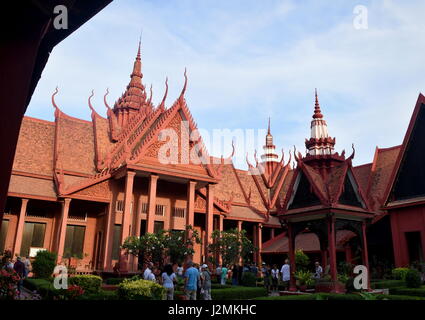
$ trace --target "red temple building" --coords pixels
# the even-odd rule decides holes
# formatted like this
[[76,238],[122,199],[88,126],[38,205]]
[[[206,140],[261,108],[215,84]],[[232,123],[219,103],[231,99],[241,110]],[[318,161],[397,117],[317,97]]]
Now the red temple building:
[[[107,118],[100,116],[91,104],[91,95],[88,100],[92,121],[73,118],[61,111],[55,100],[58,89],[52,96],[55,118],[53,122],[27,117],[22,121],[0,236],[0,250],[9,249],[15,254],[27,255],[39,247],[57,252],[59,257],[81,256],[77,268],[80,272],[110,271],[118,260],[124,270],[137,271],[138,263],[134,258],[123,255],[119,247],[128,236],[138,236],[164,229],[182,230],[190,224],[202,235],[204,245],[195,246],[194,262],[206,261],[207,247],[213,230],[244,229],[259,251],[253,258],[258,263],[263,260],[281,264],[284,257],[299,248],[330,266],[330,272],[334,278],[338,261],[369,264],[384,258],[399,265],[404,265],[423,257],[425,245],[425,172],[421,164],[425,163],[425,141],[419,138],[425,134],[425,99],[421,94],[403,145],[385,149],[377,149],[372,163],[353,167],[354,149],[350,156],[334,151],[336,140],[330,136],[316,95],[310,138],[306,140],[306,156],[294,151],[295,167],[290,166],[292,154],[287,161],[276,153],[269,121],[261,162],[255,154],[255,167],[247,160],[248,170],[236,169],[230,158],[214,158],[209,155],[199,135],[192,135],[198,129],[185,100],[187,76],[179,98],[167,106],[168,85],[166,80],[163,99],[156,105],[152,100],[152,88],[149,93],[143,83],[140,44],[127,88],[111,109],[104,95]],[[177,134],[178,140],[165,139],[164,134],[170,128]],[[178,153],[163,152],[165,144],[174,146]]]

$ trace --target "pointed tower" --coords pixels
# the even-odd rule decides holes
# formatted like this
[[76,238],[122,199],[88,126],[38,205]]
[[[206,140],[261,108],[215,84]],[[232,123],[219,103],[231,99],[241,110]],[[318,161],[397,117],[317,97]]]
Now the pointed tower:
[[141,41],[139,40],[138,52],[134,63],[133,70],[130,76],[130,81],[127,86],[126,90],[118,100],[114,103],[113,111],[116,116],[118,120],[118,124],[123,128],[125,127],[129,120],[131,118],[140,111],[140,109],[147,105],[146,98],[146,93],[145,88],[142,82],[143,75],[141,69],[142,69],[141,54],[140,50],[141,46]]
[[313,156],[319,156],[330,155],[334,154],[335,138],[331,138],[328,133],[327,124],[323,117],[318,99],[317,88],[315,91],[315,103],[314,112],[311,123],[311,135],[310,139],[306,139],[305,144],[308,151],[308,155]]
[[268,162],[278,162],[278,156],[275,151],[275,146],[273,143],[273,137],[271,133],[270,124],[270,118],[269,116],[268,127],[268,132],[266,136],[266,142],[264,146],[263,145],[264,154],[260,156],[262,160],[267,163]]

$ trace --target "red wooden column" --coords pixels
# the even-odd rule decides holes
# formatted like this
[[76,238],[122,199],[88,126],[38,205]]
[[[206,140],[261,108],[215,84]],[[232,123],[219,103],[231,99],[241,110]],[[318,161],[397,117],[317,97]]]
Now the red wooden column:
[[331,216],[328,220],[328,240],[329,250],[330,270],[330,274],[333,281],[337,281],[337,268],[336,253],[336,249],[335,244],[336,246],[335,229],[335,218]]
[[156,201],[157,187],[158,175],[155,175],[151,174],[149,182],[148,201],[148,210],[147,214],[146,231],[148,233],[153,233],[154,231],[154,223],[155,217]]
[[[125,183],[124,204],[122,219],[121,245],[130,236],[131,232],[131,216],[133,196],[133,192],[134,178],[136,173],[132,171],[127,171]],[[129,267],[129,258],[123,249],[120,255],[120,272],[127,272]]]
[[292,225],[291,223],[288,223],[287,238],[288,236],[288,252],[290,264],[290,282],[289,291],[296,291],[296,280],[294,275],[296,271],[295,254],[295,242]]
[[63,202],[62,201],[62,206],[61,221],[59,230],[58,251],[58,261],[62,261],[64,252],[65,239],[66,235],[66,231],[68,216],[71,200],[70,198],[65,198]]
[[27,206],[28,203],[28,199],[21,199],[21,207],[19,215],[17,227],[15,237],[14,245],[13,256],[18,255],[20,255],[20,252],[23,234],[24,225]]
[[322,251],[321,249],[321,253],[322,263],[323,271],[327,270],[326,269],[327,264],[328,265],[327,253],[327,249],[323,249]]
[[368,255],[367,239],[366,232],[366,221],[363,221],[362,224],[362,231],[363,253],[363,265],[367,268],[368,272],[368,289],[370,289],[370,273]]
[[[218,228],[221,233],[224,229],[224,217],[223,215],[219,215],[219,226]],[[222,263],[222,258],[221,254],[218,254],[218,264],[221,265]]]
[[208,262],[208,257],[209,255],[208,250],[208,246],[211,242],[212,241],[211,237],[213,230],[213,220],[214,198],[214,192],[215,186],[212,184],[208,184],[207,189],[207,202],[205,226],[205,242],[204,240],[205,245],[204,250],[205,262]]
[[194,228],[194,215],[195,197],[195,193],[196,181],[189,181],[187,187],[187,197],[186,218],[186,225],[190,225]]
[[257,245],[258,249],[257,256],[258,254],[257,260],[259,265],[260,264],[261,266],[262,260],[261,256],[262,244],[262,227],[263,227],[261,223],[259,223],[257,229],[257,234],[258,232],[257,239]]
[[[253,244],[258,247],[258,242],[257,244],[258,239],[257,226],[255,223],[253,226]],[[257,266],[259,265],[258,256],[256,252],[253,257],[254,262]]]
[[271,228],[270,231],[270,239],[273,239],[275,236],[275,228]]
[[239,220],[237,222],[237,230],[240,232],[242,229],[242,225],[243,221]]
[[105,222],[105,235],[104,242],[103,269],[104,271],[108,271],[112,270],[112,252],[113,232],[113,228],[115,224],[115,212],[113,209],[113,203],[114,203],[113,199],[111,199],[107,210],[107,218]]

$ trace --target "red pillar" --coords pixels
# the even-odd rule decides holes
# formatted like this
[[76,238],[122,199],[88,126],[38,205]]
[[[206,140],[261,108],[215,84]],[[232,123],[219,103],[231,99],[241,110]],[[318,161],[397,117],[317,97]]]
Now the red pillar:
[[62,215],[60,227],[59,231],[58,252],[58,261],[62,261],[63,260],[66,231],[68,216],[70,205],[71,199],[66,197],[62,203]]
[[211,242],[212,241],[211,237],[213,230],[213,213],[214,205],[213,207],[214,201],[214,190],[215,186],[211,184],[208,184],[207,189],[207,206],[206,210],[205,231],[205,242],[204,251],[205,261],[203,262],[208,262],[208,257],[209,255],[208,250],[208,246]]
[[[253,226],[253,242],[254,246],[257,246],[258,242],[257,243],[258,239],[257,226],[255,223]],[[255,253],[253,258],[254,262],[257,266],[259,266],[258,257],[259,256]]]
[[[126,177],[125,185],[124,202],[124,207],[122,219],[122,226],[121,241],[122,245],[126,239],[130,236],[131,232],[131,216],[133,196],[133,186],[134,182],[135,172],[128,171]],[[120,271],[124,272],[128,271],[129,265],[128,256],[123,249],[120,256]]]
[[330,217],[328,221],[328,235],[329,253],[330,267],[330,271],[331,277],[333,281],[337,281],[337,265],[336,256],[336,252],[335,225],[335,219],[334,217]]
[[[225,216],[221,215],[219,217],[219,231],[222,232],[224,228],[224,217]],[[221,254],[218,254],[218,264],[221,265],[222,263],[222,258]]]
[[158,176],[156,175],[151,175],[150,178],[149,182],[148,201],[148,210],[147,214],[146,231],[148,233],[153,233],[154,231],[155,210],[156,208],[156,198],[157,186]]
[[257,229],[258,234],[257,237],[257,241],[258,253],[257,251],[258,259],[257,257],[258,264],[260,264],[261,266],[262,260],[261,254],[262,248],[262,227],[263,227],[261,223],[259,223]]
[[104,250],[103,270],[108,271],[112,270],[112,255],[111,257],[112,252],[113,232],[113,228],[115,224],[115,214],[113,208],[113,199],[111,199],[107,210],[107,218],[105,222],[105,227]]
[[296,280],[294,275],[296,271],[295,254],[295,240],[294,238],[292,224],[288,222],[288,228],[287,232],[288,240],[288,252],[290,264],[290,274],[291,272],[290,280],[290,284],[289,291],[296,291]]
[[325,249],[323,250],[321,250],[322,265],[324,272],[326,269],[327,264],[328,266],[327,251],[326,249]]
[[28,199],[21,199],[21,207],[19,215],[18,221],[15,238],[13,254],[15,257],[15,255],[19,256],[20,254],[21,245],[22,241],[25,218],[28,201]]
[[275,236],[275,228],[271,228],[270,231],[270,239],[273,239]]
[[362,224],[362,231],[363,249],[363,265],[367,268],[368,272],[368,288],[370,291],[370,273],[368,255],[367,239],[366,232],[366,221],[363,221]]
[[196,181],[189,181],[187,187],[187,201],[186,214],[187,212],[186,219],[186,225],[190,225],[194,228],[194,215],[195,197],[195,193]]

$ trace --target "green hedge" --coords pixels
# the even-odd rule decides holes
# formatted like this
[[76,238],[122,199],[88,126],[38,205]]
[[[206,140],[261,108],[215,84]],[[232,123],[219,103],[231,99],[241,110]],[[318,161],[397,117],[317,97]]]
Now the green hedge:
[[241,279],[241,285],[249,287],[256,287],[256,277],[253,273],[249,272],[244,272]]
[[390,294],[393,295],[404,295],[408,296],[425,297],[425,286],[421,286],[420,288],[408,288],[404,287],[392,288],[390,290]]
[[211,289],[224,289],[233,288],[236,286],[229,285],[225,284],[227,285],[216,284],[218,283],[212,283],[211,285]]
[[105,280],[105,284],[110,285],[118,285],[123,282],[125,278],[109,278]]
[[98,276],[92,275],[76,275],[78,276],[73,276],[69,278],[68,279],[68,285],[77,285],[81,287],[84,291],[84,293],[90,294],[94,294],[99,292],[101,287],[102,282],[102,278]]
[[101,290],[99,292],[90,294],[84,294],[81,298],[81,300],[118,300],[118,296],[116,292],[117,291],[113,291]]
[[24,280],[24,287],[32,291],[36,291],[40,294],[43,299],[50,300],[58,298],[61,295],[63,295],[65,290],[55,289],[53,285],[53,280],[44,279],[28,278]]
[[211,289],[212,300],[233,300],[252,299],[258,297],[265,296],[267,293],[265,288],[261,287],[232,287],[234,288],[218,289]]
[[165,292],[165,288],[158,284],[151,281],[145,280],[137,280],[133,281],[126,279],[118,286],[117,292],[119,300],[162,300],[163,296]]
[[381,281],[371,282],[371,287],[374,289],[384,289],[391,288],[402,287],[405,285],[405,281],[403,280],[385,280]]
[[406,274],[408,273],[409,269],[410,268],[396,268],[392,270],[392,277],[397,280],[405,280]]

